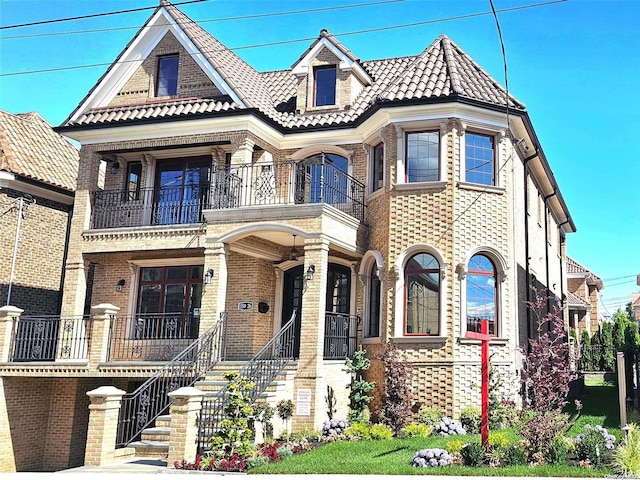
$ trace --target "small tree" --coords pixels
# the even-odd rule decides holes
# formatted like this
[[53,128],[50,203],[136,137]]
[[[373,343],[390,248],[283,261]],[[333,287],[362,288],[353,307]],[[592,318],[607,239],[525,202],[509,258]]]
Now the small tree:
[[614,353],[613,330],[613,324],[609,322],[605,322],[602,326],[602,331],[601,335],[602,343],[602,368],[607,371],[613,371],[615,368],[615,357]]
[[591,361],[592,365],[592,369],[598,371],[602,370],[602,351],[601,336],[598,330],[591,338],[592,354],[592,359]]
[[384,423],[392,429],[397,436],[403,428],[410,420],[411,416],[411,381],[412,373],[410,365],[404,359],[400,358],[400,353],[396,345],[392,343],[388,343],[385,348],[384,352],[379,357],[384,366],[385,378],[385,389],[383,401],[382,412]]
[[374,389],[375,383],[366,381],[364,375],[371,365],[371,361],[366,356],[366,351],[360,346],[354,353],[352,358],[346,358],[345,363],[346,367],[345,371],[351,374],[352,379],[348,387],[350,391],[349,396],[349,422],[352,423],[358,421],[368,421],[369,417],[368,412],[368,406],[372,399],[368,394]]
[[580,360],[579,363],[581,371],[591,371],[593,367],[592,364],[592,356],[591,339],[587,330],[583,330],[581,336]]
[[[567,335],[564,329],[564,323],[559,314],[559,307],[557,302],[548,314],[543,316],[542,313],[549,299],[536,293],[536,300],[527,303],[537,319],[537,337],[529,340],[530,352],[524,354],[523,368],[522,372],[525,394],[529,408],[538,412],[555,412],[560,413],[567,402],[571,382],[578,377],[571,367],[572,361]],[[544,328],[546,324],[550,325],[548,331]]]

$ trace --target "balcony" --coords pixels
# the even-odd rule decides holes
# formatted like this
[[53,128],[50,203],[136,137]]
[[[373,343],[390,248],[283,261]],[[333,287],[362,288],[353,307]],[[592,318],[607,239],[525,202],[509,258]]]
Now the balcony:
[[166,185],[132,191],[122,190],[105,190],[93,192],[91,229],[101,229],[167,225],[179,225],[199,223],[204,220],[203,211],[208,210],[218,211],[284,205],[324,204],[329,205],[362,222],[364,218],[364,185],[331,163],[322,161],[302,162],[286,161],[282,162],[235,165],[213,171],[209,181],[178,186]]

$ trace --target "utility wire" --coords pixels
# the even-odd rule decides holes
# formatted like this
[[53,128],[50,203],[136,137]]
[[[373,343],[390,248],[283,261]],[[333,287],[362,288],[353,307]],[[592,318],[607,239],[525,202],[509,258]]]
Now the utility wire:
[[[384,0],[373,2],[338,6],[317,8],[301,10],[248,15],[232,17],[227,17],[215,19],[199,20],[198,24],[217,22],[236,21],[277,16],[294,15],[320,12],[355,8],[378,5],[402,2],[406,0]],[[64,32],[55,32],[9,36],[0,37],[1,40],[55,36],[96,33],[126,30],[135,30],[141,28],[138,26],[125,26],[123,27],[115,27],[98,29],[80,30]],[[154,25],[155,28],[162,27]]]
[[[507,130],[509,127],[509,103],[510,99],[509,95],[507,62],[506,57],[506,53],[501,30],[496,10],[492,0],[489,0],[491,11],[495,20],[502,52],[505,86],[505,98],[506,118]],[[438,245],[448,231],[449,232],[457,222],[486,194],[488,190],[486,189],[481,191],[471,203],[453,220],[441,234],[434,244]],[[515,146],[511,150],[509,157],[499,167],[495,173],[494,179],[497,179],[499,174],[506,165],[512,160]]]
[[[444,18],[383,27],[333,34],[334,37],[338,37],[378,32],[444,22],[489,15],[493,12],[479,12],[476,13]],[[316,40],[317,37],[311,37],[250,45],[229,48],[217,50],[203,50],[190,56],[199,55],[205,53],[215,53],[219,51],[235,51],[245,49],[259,48],[311,41]],[[114,62],[101,63],[52,68],[27,71],[0,73],[0,77],[4,77],[31,74],[43,73],[90,68],[115,64]],[[508,12],[538,7],[567,2],[568,0],[552,0],[552,1],[528,5],[497,10],[497,12]],[[120,61],[116,63],[140,62],[138,60],[132,60],[130,61]]]
[[[13,25],[5,26],[0,26],[0,30],[4,30],[18,28],[33,26],[56,23],[100,17],[108,16],[154,9],[158,8],[158,4],[154,6],[123,10],[106,12],[58,19],[53,19]],[[188,0],[186,1],[173,3],[173,5],[180,5],[204,2],[211,0]]]

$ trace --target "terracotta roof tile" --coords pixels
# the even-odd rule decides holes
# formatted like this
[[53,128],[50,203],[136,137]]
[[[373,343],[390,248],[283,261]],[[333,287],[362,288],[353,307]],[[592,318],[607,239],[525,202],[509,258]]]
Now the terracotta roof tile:
[[325,37],[358,64],[371,76],[372,84],[365,86],[348,110],[299,114],[295,112],[297,80],[290,70],[274,71],[260,73],[231,51],[174,6],[167,2],[162,5],[233,91],[242,104],[228,100],[206,98],[196,99],[179,99],[164,105],[146,106],[124,106],[87,111],[73,122],[67,122],[67,126],[113,123],[124,120],[137,120],[175,116],[196,115],[203,113],[254,108],[285,128],[296,128],[320,125],[342,125],[355,121],[377,102],[390,102],[411,100],[428,102],[429,99],[458,96],[485,103],[524,111],[526,106],[510,95],[485,71],[448,37],[442,35],[417,56],[413,56],[360,62],[355,55],[324,29],[314,43]]
[[567,292],[566,294],[567,298],[567,302],[570,307],[591,307],[590,303],[581,297],[571,292]]
[[0,110],[0,169],[50,185],[70,191],[75,191],[79,159],[79,154],[77,148],[58,133],[54,132],[51,125],[38,114],[34,112],[14,115]]

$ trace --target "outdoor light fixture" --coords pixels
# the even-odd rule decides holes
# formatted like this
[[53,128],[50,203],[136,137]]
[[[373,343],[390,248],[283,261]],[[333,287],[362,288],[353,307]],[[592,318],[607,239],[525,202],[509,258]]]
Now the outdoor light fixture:
[[125,284],[125,279],[121,279],[117,282],[116,287],[116,292],[121,292],[123,287]]
[[309,266],[306,273],[306,279],[307,281],[311,281],[313,278],[315,271],[315,265],[311,264],[313,265],[309,265]]
[[204,277],[204,282],[205,284],[209,284],[214,274],[214,270],[212,269],[208,269]]
[[115,174],[118,173],[120,166],[119,162],[118,161],[114,161],[112,165],[110,170],[111,174]]
[[298,251],[295,247],[295,244],[296,236],[294,233],[293,238],[293,246],[290,251],[289,256],[289,260],[293,261],[297,261],[298,259]]

